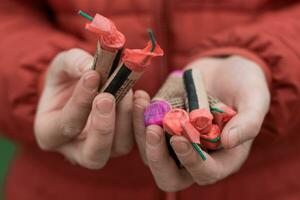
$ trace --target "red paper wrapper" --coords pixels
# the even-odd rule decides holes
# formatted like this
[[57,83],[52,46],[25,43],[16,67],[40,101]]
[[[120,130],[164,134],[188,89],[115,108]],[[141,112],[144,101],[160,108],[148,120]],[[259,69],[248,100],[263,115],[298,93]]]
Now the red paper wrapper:
[[141,72],[145,70],[146,67],[150,65],[151,61],[151,58],[159,56],[163,56],[164,54],[163,50],[160,47],[157,43],[153,52],[150,51],[152,47],[152,43],[149,41],[144,49],[125,49],[122,59],[122,60],[126,65],[129,68],[133,71],[137,72]]
[[190,122],[187,122],[183,124],[182,123],[183,131],[184,129],[183,133],[186,138],[190,140],[188,141],[195,143],[200,144],[200,134],[197,130]]
[[182,124],[189,122],[189,116],[187,112],[185,110],[181,109],[173,109],[167,113],[166,114],[164,117],[163,122],[163,127],[166,132],[172,135],[176,135],[180,136],[183,135],[183,129]]
[[213,117],[214,117],[213,122],[219,126],[221,130],[222,130],[228,121],[234,117],[237,113],[237,112],[228,106],[227,106],[223,104],[222,103],[219,107],[217,103],[217,105],[213,106],[225,112],[222,113],[217,111],[212,111]]
[[105,17],[99,14],[96,14],[91,23],[87,23],[86,25],[86,29],[98,35],[101,47],[106,50],[110,51],[114,51],[120,49],[124,46],[125,42],[125,37],[122,33],[118,31],[115,25],[112,21]]
[[210,124],[210,129],[208,133],[204,134],[201,134],[200,137],[201,143],[205,148],[213,150],[219,149],[221,146],[221,132],[219,127],[217,126],[219,125],[212,124],[211,126]]

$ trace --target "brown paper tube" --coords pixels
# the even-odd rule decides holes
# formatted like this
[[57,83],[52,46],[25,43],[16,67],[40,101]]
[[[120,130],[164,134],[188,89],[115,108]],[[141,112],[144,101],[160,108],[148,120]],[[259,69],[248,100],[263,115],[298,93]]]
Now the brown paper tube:
[[157,43],[155,45],[153,50],[152,48],[154,44],[149,41],[147,45],[144,49],[125,49],[122,57],[122,61],[117,68],[112,74],[101,89],[100,92],[107,92],[111,94],[115,97],[117,104],[125,95],[141,77],[145,70],[150,64],[152,58],[163,55],[163,51]]
[[143,72],[137,72],[133,71],[127,67],[124,63],[120,63],[120,64],[106,82],[100,91],[100,93],[105,92],[107,92],[111,94],[115,97],[117,104],[140,78],[142,76]]
[[117,66],[114,66],[119,64],[120,57],[119,52],[123,50],[119,49],[113,50],[106,50],[102,48],[101,47],[99,41],[97,41],[96,52],[94,57],[93,68],[95,70],[100,74],[100,78],[99,89],[102,87],[107,80],[110,74],[112,74],[112,73],[116,67]]
[[204,85],[201,72],[199,69],[195,68],[193,69],[189,69],[185,71],[183,76],[185,88],[186,88],[188,103],[188,107],[190,119],[192,124],[200,131],[210,125],[212,122],[213,117],[210,111],[209,106],[208,99]]

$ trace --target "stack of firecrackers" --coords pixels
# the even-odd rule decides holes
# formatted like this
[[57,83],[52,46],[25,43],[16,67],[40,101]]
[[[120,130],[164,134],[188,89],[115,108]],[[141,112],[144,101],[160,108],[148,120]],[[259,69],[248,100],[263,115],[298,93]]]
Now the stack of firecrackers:
[[189,140],[202,159],[207,160],[202,150],[207,151],[221,149],[221,131],[229,120],[236,115],[236,111],[226,105],[216,98],[207,95],[200,69],[195,68],[182,71],[178,70],[171,73],[161,88],[153,98],[149,106],[145,109],[144,118],[145,126],[154,125],[158,125],[162,127],[165,132],[169,150],[177,165],[180,166],[179,162],[174,151],[169,143],[169,140],[172,135],[184,136]]
[[[220,137],[221,131],[225,125],[236,113],[235,111],[214,97],[207,96],[200,71],[196,69],[191,69],[184,71],[174,71],[167,79],[161,88],[152,100],[151,104],[146,109],[144,115],[145,127],[154,124],[161,126],[166,133],[166,138],[169,140],[172,135],[181,135],[186,137],[192,144],[203,160],[206,160],[202,150],[215,150],[221,147]],[[115,24],[109,19],[99,14],[93,17],[79,10],[79,14],[91,22],[86,24],[86,29],[97,35],[98,39],[96,46],[96,51],[92,68],[100,74],[101,80],[99,87],[99,93],[107,92],[113,95],[118,103],[134,85],[140,79],[146,68],[150,65],[152,58],[159,56],[163,56],[163,51],[157,43],[154,37],[152,30],[148,29],[150,40],[144,49],[132,49],[124,48],[126,38],[117,28]],[[179,167],[180,163],[168,141],[168,148]]]
[[101,79],[99,86],[99,93],[107,92],[113,95],[118,103],[134,85],[141,77],[146,68],[150,65],[152,58],[159,56],[163,56],[163,51],[155,40],[152,30],[148,29],[150,40],[144,49],[132,49],[124,48],[126,38],[117,28],[115,24],[109,19],[99,14],[97,14],[93,17],[82,11],[79,11],[79,14],[91,22],[86,24],[86,29],[97,35],[98,39],[92,69],[96,70],[100,75]]

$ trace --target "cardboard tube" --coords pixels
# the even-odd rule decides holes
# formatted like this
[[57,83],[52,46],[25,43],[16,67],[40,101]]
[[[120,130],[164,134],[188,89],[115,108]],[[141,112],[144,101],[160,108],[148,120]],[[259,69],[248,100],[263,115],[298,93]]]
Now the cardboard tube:
[[101,79],[100,77],[99,89],[101,89],[101,88],[107,80],[108,78],[113,72],[116,68],[116,64],[117,66],[119,64],[120,56],[121,49],[113,51],[109,51],[102,48],[101,47],[99,42],[98,40],[96,48],[96,52],[94,56],[93,69],[97,71],[100,75]]
[[218,99],[214,97],[210,96],[208,96],[209,103],[211,112],[212,112],[214,118],[213,121],[216,124],[221,128],[219,129],[223,129],[227,122],[234,117],[237,113],[237,112],[228,106],[226,105]]
[[123,62],[119,66],[106,82],[100,91],[100,93],[105,92],[107,92],[111,94],[115,97],[117,104],[126,94],[140,78],[142,76],[143,72],[137,72],[133,71],[127,67]]
[[192,124],[200,131],[211,124],[212,124],[212,121],[213,117],[211,113],[209,108],[208,99],[204,85],[204,84],[200,70],[196,68],[192,69],[189,69],[185,71],[183,76],[185,88],[186,88],[188,103],[189,116]]
[[97,34],[98,38],[94,60],[93,69],[100,73],[100,82],[99,89],[102,87],[112,72],[117,66],[119,62],[120,58],[120,54],[124,45],[126,40],[124,35],[118,31],[114,23],[109,19],[97,13],[91,22],[86,24],[86,29],[92,32]]
[[112,74],[101,89],[99,93],[106,92],[112,94],[115,98],[117,104],[125,95],[141,77],[147,67],[151,64],[151,59],[157,56],[163,56],[163,51],[157,43],[153,52],[150,52],[151,44],[149,41],[147,45],[144,49],[135,49],[131,50],[129,49],[125,49],[121,62],[117,68]]

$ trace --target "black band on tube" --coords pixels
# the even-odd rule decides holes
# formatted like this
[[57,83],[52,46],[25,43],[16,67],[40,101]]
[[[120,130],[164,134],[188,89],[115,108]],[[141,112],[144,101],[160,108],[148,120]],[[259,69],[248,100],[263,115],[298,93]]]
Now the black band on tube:
[[194,110],[199,108],[199,104],[196,90],[195,85],[193,78],[192,71],[191,69],[187,70],[186,70],[183,75],[184,82],[187,94],[188,102],[189,106],[189,110],[190,112]]
[[108,78],[109,77],[110,77],[115,70],[119,64],[120,59],[123,51],[123,49],[119,49],[117,52],[117,53],[114,59],[110,70]]
[[120,68],[120,69],[116,74],[114,78],[112,80],[108,86],[103,92],[106,92],[112,94],[114,97],[115,95],[127,79],[132,72],[132,71],[123,64]]

